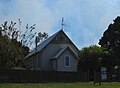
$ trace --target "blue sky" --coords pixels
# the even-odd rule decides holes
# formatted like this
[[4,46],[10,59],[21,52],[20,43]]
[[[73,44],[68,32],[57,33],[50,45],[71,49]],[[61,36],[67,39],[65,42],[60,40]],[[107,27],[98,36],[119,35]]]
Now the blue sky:
[[7,20],[10,21],[18,21],[19,17],[21,19],[24,25],[23,26],[28,23],[28,24],[33,25],[31,24],[36,24],[36,28],[35,31],[40,32],[38,31],[44,32],[44,31],[51,35],[61,29],[61,19],[62,17],[66,18],[64,20],[65,23],[64,30],[70,38],[76,44],[78,48],[82,48],[87,46],[92,45],[98,44],[99,39],[101,38],[103,33],[107,28],[110,23],[112,23],[115,18],[120,15],[120,0],[0,0],[0,24]]

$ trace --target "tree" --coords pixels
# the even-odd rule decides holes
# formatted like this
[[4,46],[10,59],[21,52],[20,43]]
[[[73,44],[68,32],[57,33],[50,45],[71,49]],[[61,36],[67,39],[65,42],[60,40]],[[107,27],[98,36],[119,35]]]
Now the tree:
[[[35,29],[35,24],[31,26],[30,26],[27,24],[24,32],[22,32],[22,30],[20,28],[22,22],[19,18],[19,27],[16,26],[17,23],[12,21],[9,24],[8,21],[6,21],[2,24],[0,26],[0,69],[9,69],[15,67],[25,67],[25,57],[29,52],[29,47],[33,44],[35,44],[35,39],[34,39],[37,33],[32,31]],[[42,36],[38,36],[38,38],[42,38],[39,40],[43,40],[47,38],[48,36],[48,34],[44,32],[43,34],[40,32]]]
[[38,42],[41,42],[48,38],[48,34],[44,32],[44,33],[39,32],[37,37],[38,39],[37,43]]
[[[8,21],[6,21],[2,24],[0,26],[0,69],[9,69],[17,66],[18,67],[25,67],[26,62],[25,64],[26,59],[25,61],[25,57],[29,52],[29,48],[31,45],[32,47],[34,43],[35,45],[35,39],[34,39],[37,33],[32,31],[35,29],[35,24],[31,26],[30,27],[27,23],[24,33],[21,29],[21,26],[22,22],[19,18],[19,27],[16,26],[17,23],[12,21],[9,24]],[[41,41],[47,38],[48,36],[48,34],[44,32],[44,33],[39,32],[37,38],[40,40],[36,42],[39,43],[37,42]]]
[[13,67],[19,66],[20,67],[25,67],[24,61],[24,57],[29,53],[29,48],[21,43],[19,39],[18,41],[19,35],[20,37],[19,32],[15,26],[17,24],[11,21],[9,25],[7,21],[5,22],[2,24],[1,23],[0,30],[0,69],[9,69]]
[[120,66],[120,57],[119,59],[120,55],[120,51],[119,53],[120,47],[120,16],[119,16],[112,22],[115,22],[109,25],[107,30],[104,32],[103,37],[101,37],[101,39],[99,41],[99,46],[100,44],[102,48],[103,47],[107,49],[111,55],[110,56],[111,60],[114,64],[113,67],[117,65],[118,66]]
[[103,50],[101,47],[94,45],[91,46],[82,48],[79,53],[79,58],[80,58],[78,62],[78,70],[84,69],[85,70],[94,70],[98,68],[99,64],[99,58],[102,58]]
[[91,46],[82,48],[79,52],[79,58],[80,58],[78,62],[78,70],[85,70],[89,71],[89,74],[90,80],[93,80],[94,76],[94,71],[99,71],[100,69],[100,67],[107,67],[108,68],[112,66],[110,65],[112,65],[110,60],[108,61],[109,60],[104,57],[108,56],[107,57],[109,56],[109,52],[104,48],[103,48],[99,46],[93,45]]
[[[37,47],[38,43],[40,43],[46,39],[48,38],[48,34],[44,32],[44,33],[39,32],[35,39],[35,43],[36,45],[35,46]],[[36,49],[37,49],[37,48],[36,48]]]

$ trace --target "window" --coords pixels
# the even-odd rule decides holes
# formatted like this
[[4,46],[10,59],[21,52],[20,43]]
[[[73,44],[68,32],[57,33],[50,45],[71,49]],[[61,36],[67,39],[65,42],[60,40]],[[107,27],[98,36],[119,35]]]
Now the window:
[[68,55],[64,57],[65,68],[66,67],[70,67],[70,57]]

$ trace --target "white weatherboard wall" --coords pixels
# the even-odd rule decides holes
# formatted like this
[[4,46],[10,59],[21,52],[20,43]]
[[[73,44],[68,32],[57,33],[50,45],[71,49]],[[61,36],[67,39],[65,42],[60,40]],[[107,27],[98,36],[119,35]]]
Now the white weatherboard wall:
[[[54,68],[55,69],[55,67],[52,67],[53,65],[51,65],[52,64],[50,60],[52,58],[59,52],[60,49],[66,47],[67,46],[73,47],[72,45],[69,45],[69,44],[53,44],[52,43],[47,46],[47,47],[43,50],[43,52],[42,52],[42,66],[44,70],[52,70],[52,68]],[[74,51],[78,51],[75,48],[73,48]],[[77,54],[77,53],[76,53]],[[55,63],[55,62],[54,63]],[[76,64],[76,63],[75,63]],[[54,66],[55,66],[55,65]]]
[[[71,71],[76,72],[77,70],[77,64],[78,62],[74,56],[67,50],[58,58],[58,71]],[[70,59],[70,66],[68,67],[66,67],[64,63],[65,63],[64,57],[67,55],[69,55]]]

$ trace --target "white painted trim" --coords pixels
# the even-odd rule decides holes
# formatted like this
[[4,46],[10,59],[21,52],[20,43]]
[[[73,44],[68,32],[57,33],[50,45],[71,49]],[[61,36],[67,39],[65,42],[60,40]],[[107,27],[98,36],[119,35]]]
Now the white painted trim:
[[[64,66],[66,67],[70,67],[70,62],[71,58],[70,60],[70,55],[65,55],[64,58]],[[69,58],[69,66],[66,66],[65,57],[68,56]]]

